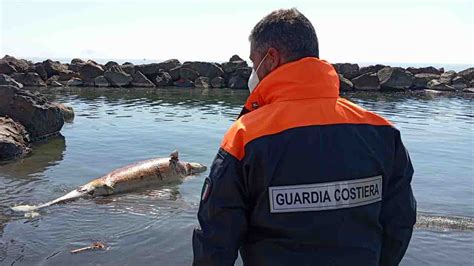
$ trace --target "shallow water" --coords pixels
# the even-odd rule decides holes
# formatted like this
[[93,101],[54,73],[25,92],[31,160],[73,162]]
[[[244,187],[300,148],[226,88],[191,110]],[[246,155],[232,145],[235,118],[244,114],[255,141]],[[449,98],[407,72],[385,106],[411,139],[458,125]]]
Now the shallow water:
[[[128,90],[83,88],[63,90],[45,90],[48,97],[74,106],[76,114],[74,122],[63,126],[62,136],[35,145],[33,154],[22,160],[0,165],[0,265],[61,265],[65,264],[130,265],[152,264],[167,265],[188,265],[192,262],[191,231],[197,223],[196,215],[202,183],[207,173],[190,178],[181,183],[139,192],[89,200],[82,200],[41,210],[40,216],[28,218],[10,211],[9,207],[20,203],[33,204],[45,202],[62,195],[89,180],[129,163],[153,157],[163,157],[178,149],[182,160],[195,161],[210,165],[224,133],[238,114],[247,95],[246,91],[185,89],[165,89],[161,90],[133,89]],[[401,130],[405,144],[410,152],[416,172],[413,185],[420,213],[428,217],[443,216],[440,224],[429,223],[416,229],[403,265],[467,265],[474,261],[474,233],[472,226],[474,215],[474,144],[473,97],[460,95],[355,93],[344,96],[391,119]],[[68,250],[88,245],[95,241],[103,241],[109,246],[109,250],[87,252],[71,255]],[[458,226],[464,222],[471,226]]]

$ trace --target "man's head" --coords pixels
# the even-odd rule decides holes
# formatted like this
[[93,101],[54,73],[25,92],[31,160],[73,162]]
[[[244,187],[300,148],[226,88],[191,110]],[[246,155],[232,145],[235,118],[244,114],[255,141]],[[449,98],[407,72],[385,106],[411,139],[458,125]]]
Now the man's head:
[[259,21],[250,34],[249,39],[251,44],[250,57],[255,69],[260,65],[257,74],[260,80],[262,79],[277,67],[288,62],[295,61],[305,57],[319,57],[318,40],[314,28],[309,20],[301,13],[296,8],[291,9],[282,9],[274,11]]

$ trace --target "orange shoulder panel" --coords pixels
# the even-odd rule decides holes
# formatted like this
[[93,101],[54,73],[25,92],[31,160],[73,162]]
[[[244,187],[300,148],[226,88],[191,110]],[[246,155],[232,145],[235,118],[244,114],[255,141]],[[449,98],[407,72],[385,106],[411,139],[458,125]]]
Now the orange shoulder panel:
[[284,101],[266,105],[258,109],[243,116],[232,125],[226,134],[221,144],[222,148],[240,160],[244,157],[245,149],[246,144],[258,138],[265,136],[279,133],[289,129],[300,127],[316,125],[357,124],[364,124],[378,126],[391,126],[392,124],[384,118],[376,114],[366,110],[347,100],[340,98],[329,98],[327,99],[308,99],[296,101]]

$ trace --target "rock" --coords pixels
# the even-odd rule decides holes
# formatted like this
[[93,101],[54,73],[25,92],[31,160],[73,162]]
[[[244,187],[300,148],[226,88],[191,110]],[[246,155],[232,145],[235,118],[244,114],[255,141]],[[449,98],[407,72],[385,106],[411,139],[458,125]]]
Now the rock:
[[91,80],[91,82],[94,78],[104,74],[104,71],[102,67],[98,65],[91,62],[88,62],[82,65],[79,65],[78,70],[79,74],[81,79],[86,80]]
[[474,93],[474,87],[470,87],[468,88],[464,88],[463,91],[465,93]]
[[37,73],[33,72],[30,72],[26,73],[18,73],[12,74],[12,78],[14,78],[17,82],[21,83],[25,86],[45,87],[47,86],[45,82],[43,80]]
[[210,82],[211,86],[214,88],[221,88],[225,87],[225,79],[221,77],[217,77],[213,78]]
[[452,80],[456,75],[456,72],[454,71],[449,71],[442,73],[440,77],[439,82],[449,85],[451,84]]
[[218,76],[222,76],[224,75],[224,71],[219,66],[214,63],[202,62],[198,61],[195,61],[191,62],[187,62],[183,63],[183,68],[189,68],[194,70],[200,75],[198,76],[203,76],[207,77],[211,79],[216,77]]
[[156,86],[161,87],[168,86],[172,84],[172,78],[170,74],[166,72],[163,71],[158,73],[156,78],[155,81]]
[[439,79],[440,75],[436,74],[428,73],[418,73],[420,74],[415,74],[413,84],[413,88],[418,89],[423,89],[428,88],[428,82],[434,79]]
[[461,90],[467,87],[467,83],[463,76],[457,76],[453,78],[451,84],[455,89]]
[[0,74],[0,85],[8,85],[16,87],[21,89],[22,87],[23,89],[23,84],[20,83],[15,80],[9,76],[5,74]]
[[76,87],[83,86],[84,84],[83,80],[79,78],[73,78],[69,80],[66,83],[67,86],[72,87]]
[[63,116],[64,121],[69,123],[73,121],[75,116],[73,108],[71,106],[67,106],[63,104],[54,102],[53,104],[57,106],[60,110]]
[[336,63],[338,64],[333,64],[333,66],[337,72],[338,73],[342,75],[348,79],[351,79],[356,77],[360,75],[359,68],[360,67],[356,64],[344,63]]
[[54,80],[52,81],[47,85],[50,87],[64,87],[64,84],[61,83],[57,81]]
[[102,75],[97,77],[94,80],[94,86],[99,87],[109,87],[111,85],[109,81]]
[[447,83],[443,83],[438,80],[430,80],[432,81],[428,82],[428,89],[432,90],[441,91],[453,91],[457,90],[455,88],[451,86],[446,84]]
[[422,67],[418,68],[412,67],[408,67],[406,70],[414,75],[423,73],[440,75],[440,74],[444,72],[444,69],[437,69],[431,66],[427,67]]
[[63,115],[60,109],[54,104],[50,102],[43,96],[37,92],[35,93],[25,90],[19,90],[18,88],[11,86],[0,86],[0,116],[8,116],[23,125],[29,134],[32,140],[43,138],[57,134],[61,129],[64,123]]
[[73,78],[79,78],[79,75],[75,72],[71,70],[66,70],[59,72],[58,80],[61,81],[67,81]]
[[45,70],[46,70],[48,78],[54,75],[58,75],[62,72],[68,70],[68,66],[64,65],[57,61],[53,61],[49,59],[44,61],[43,61],[42,65],[43,65]]
[[385,67],[380,70],[377,73],[380,83],[381,89],[386,90],[401,90],[410,88],[413,84],[414,78],[413,74],[399,67]]
[[228,84],[227,84],[229,88],[234,89],[248,89],[248,85],[247,82],[248,80],[239,75],[234,75],[229,79]]
[[474,87],[474,80],[470,80],[468,84],[468,87]]
[[242,61],[234,61],[226,62],[222,64],[222,68],[224,72],[229,74],[234,72],[239,68],[246,67],[248,66],[246,61],[240,60]]
[[198,77],[194,82],[194,86],[197,88],[210,88],[210,81],[208,77]]
[[385,67],[385,65],[377,64],[376,65],[372,65],[364,67],[361,67],[359,70],[360,76],[364,74],[371,73],[376,73],[380,70]]
[[135,67],[134,65],[130,63],[131,64],[123,64],[121,67],[122,70],[126,73],[130,75],[136,74],[135,73]]
[[31,150],[28,146],[29,138],[28,134],[24,127],[20,123],[16,122],[10,118],[6,117],[0,117],[0,161],[10,160],[17,158],[22,157],[30,152]]
[[60,86],[63,86],[64,84],[60,82],[59,81],[59,76],[57,75],[55,75],[51,77],[45,82],[47,85],[48,86],[58,87],[54,85],[60,84]]
[[40,76],[43,81],[46,81],[48,79],[48,75],[45,69],[45,68],[42,63],[36,63],[27,71],[30,72],[35,72]]
[[237,69],[234,74],[241,77],[247,82],[250,77],[250,76],[252,72],[252,68],[250,67],[244,67]]
[[135,65],[133,63],[129,62],[125,62],[121,65],[123,66],[124,65]]
[[466,69],[458,73],[458,75],[463,77],[466,80],[474,80],[474,67],[473,67]]
[[113,61],[108,61],[104,66],[104,70],[108,70],[112,68],[113,66],[117,66],[120,67],[120,66],[117,62]]
[[185,66],[184,66],[180,68],[180,79],[182,79],[195,80],[199,75],[200,74],[196,71],[192,69]]
[[353,84],[350,80],[345,78],[343,75],[339,74],[340,87],[340,91],[352,91],[354,89],[354,85]]
[[182,64],[176,59],[171,59],[160,63],[156,63],[137,65],[135,68],[136,71],[139,71],[143,73],[147,78],[154,81],[160,69],[166,72],[176,67]]
[[180,80],[173,82],[173,85],[177,87],[194,87],[194,83],[191,81],[187,79],[181,78]]
[[130,84],[132,80],[132,76],[126,73],[118,66],[112,66],[109,70],[105,71],[104,76],[110,83],[113,86],[124,87],[130,85]]
[[[6,55],[1,59],[0,60],[0,73],[5,74],[19,73],[23,73],[27,72],[30,67],[33,63],[29,61],[22,59],[17,59],[14,57],[7,55]],[[15,70],[12,72],[8,73],[9,70]],[[2,71],[7,70],[7,73]]]
[[237,55],[233,55],[229,60],[229,62],[241,61],[245,61]]
[[131,81],[132,86],[137,87],[155,87],[155,84],[149,80],[146,76],[139,71],[136,71],[132,76],[132,83]]
[[380,82],[377,73],[366,73],[351,80],[356,90],[380,90]]
[[76,64],[85,64],[86,62],[81,59],[77,58],[75,58],[71,60],[71,65]]
[[173,81],[176,81],[180,79],[181,78],[180,73],[180,69],[183,67],[181,66],[177,66],[177,67],[170,69],[168,73],[169,73]]

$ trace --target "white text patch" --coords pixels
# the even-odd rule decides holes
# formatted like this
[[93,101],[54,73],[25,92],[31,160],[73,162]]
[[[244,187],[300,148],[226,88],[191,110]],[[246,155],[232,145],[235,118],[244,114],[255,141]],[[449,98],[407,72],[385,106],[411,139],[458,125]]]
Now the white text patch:
[[319,211],[355,207],[370,204],[382,200],[382,176],[375,177],[345,181],[302,185],[269,187],[270,209],[271,213],[286,212]]

